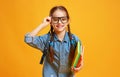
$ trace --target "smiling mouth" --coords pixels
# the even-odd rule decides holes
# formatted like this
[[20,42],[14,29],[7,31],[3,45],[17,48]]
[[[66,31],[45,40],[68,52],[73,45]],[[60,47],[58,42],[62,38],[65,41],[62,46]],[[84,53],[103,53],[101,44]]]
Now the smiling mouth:
[[63,25],[56,25],[57,28],[61,28],[65,26]]

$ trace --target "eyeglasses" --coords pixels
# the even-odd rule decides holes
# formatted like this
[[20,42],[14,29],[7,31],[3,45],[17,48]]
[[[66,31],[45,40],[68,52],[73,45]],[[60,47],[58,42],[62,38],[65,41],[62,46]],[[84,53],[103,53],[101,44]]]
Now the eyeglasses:
[[68,17],[66,16],[62,17],[52,17],[52,19],[51,19],[53,24],[58,24],[59,22],[59,20],[64,24],[68,22]]

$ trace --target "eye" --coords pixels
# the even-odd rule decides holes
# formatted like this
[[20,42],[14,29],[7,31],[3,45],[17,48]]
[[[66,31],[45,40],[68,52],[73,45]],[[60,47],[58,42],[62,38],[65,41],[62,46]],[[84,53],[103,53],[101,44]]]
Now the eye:
[[54,20],[52,21],[58,21],[58,18],[56,17],[51,18]]
[[62,17],[61,20],[63,21],[67,21],[67,17]]

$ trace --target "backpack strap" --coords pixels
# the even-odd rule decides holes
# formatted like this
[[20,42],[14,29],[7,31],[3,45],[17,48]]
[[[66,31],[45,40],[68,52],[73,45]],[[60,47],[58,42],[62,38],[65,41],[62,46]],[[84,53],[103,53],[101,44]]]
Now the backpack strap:
[[70,40],[71,45],[74,47],[75,50],[77,43],[77,42],[74,35],[72,33],[72,40]]
[[44,48],[42,58],[41,56],[40,64],[43,64],[44,59],[47,54],[48,49],[49,50],[50,38],[50,32],[48,32],[47,42],[46,43]]
[[74,35],[72,33],[71,37],[72,35],[72,40],[71,38],[70,43],[72,47],[70,47],[70,51],[69,56],[70,63],[71,65],[74,57],[75,51],[77,44],[77,40],[76,40]]

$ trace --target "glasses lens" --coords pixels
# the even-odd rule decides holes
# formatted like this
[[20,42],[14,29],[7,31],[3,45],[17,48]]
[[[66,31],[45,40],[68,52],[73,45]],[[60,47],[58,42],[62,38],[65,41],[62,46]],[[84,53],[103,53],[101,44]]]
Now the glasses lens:
[[59,20],[64,24],[68,22],[68,18],[66,17],[52,17],[52,21],[55,25],[56,24],[60,21]]
[[58,24],[59,18],[58,17],[52,17],[52,22],[56,24],[57,22]]
[[66,24],[68,20],[67,17],[61,17],[61,21],[64,25],[65,22]]

